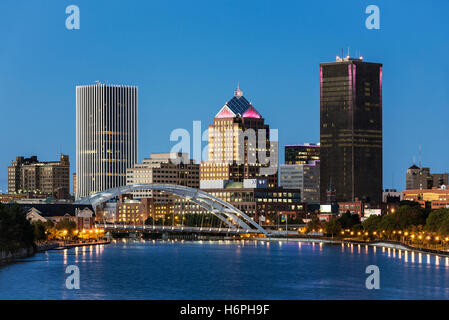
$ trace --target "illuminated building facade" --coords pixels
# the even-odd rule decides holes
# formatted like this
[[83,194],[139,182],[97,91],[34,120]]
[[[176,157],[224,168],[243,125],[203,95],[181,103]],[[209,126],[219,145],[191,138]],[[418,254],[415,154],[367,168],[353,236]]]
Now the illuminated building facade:
[[202,189],[206,192],[231,204],[245,213],[259,223],[265,225],[274,225],[278,223],[280,215],[287,215],[293,219],[305,217],[307,210],[307,205],[301,201],[300,190],[296,189],[286,189],[281,187],[269,188],[252,188],[247,186],[245,182],[228,182],[221,188]]
[[67,198],[70,193],[70,164],[68,155],[61,155],[59,161],[40,162],[35,155],[29,158],[19,157],[8,166],[8,193],[13,194],[36,194],[51,195],[59,199]]
[[293,165],[294,164],[307,164],[313,161],[320,161],[320,144],[306,143],[302,145],[289,145],[285,146],[285,164]]
[[134,224],[143,225],[150,212],[150,199],[142,199],[139,201],[133,199],[132,195],[123,194],[119,196],[119,200],[116,204],[116,218],[115,222],[125,224]]
[[[188,159],[188,153],[151,153],[150,158],[146,158],[140,163],[135,164],[132,168],[128,168],[126,172],[126,185],[155,183],[180,185],[198,189],[199,187],[200,164],[195,164],[193,159]],[[135,199],[142,198],[153,198],[156,203],[161,203],[170,202],[171,196],[160,191],[144,190],[138,190],[132,193]]]
[[[237,88],[232,99],[228,101],[216,115],[211,126],[209,124],[209,160],[201,163],[200,180],[230,180],[242,182],[245,179],[264,179],[268,181],[268,186],[273,187],[278,185],[278,176],[277,172],[278,162],[278,146],[277,141],[270,141],[270,132],[269,127],[264,121],[261,115],[254,107],[244,96],[240,88]],[[261,154],[265,159],[261,161]]]
[[440,188],[427,189],[405,190],[403,192],[403,200],[406,200],[418,202],[423,207],[429,207],[432,209],[449,208],[449,190],[445,184]]
[[382,64],[365,62],[361,59],[337,57],[337,62],[320,64],[320,177],[321,194],[320,199],[323,203],[326,199],[326,187],[332,184],[335,189],[338,202],[352,202],[357,198],[367,202],[380,203],[382,198]]
[[98,83],[96,85],[76,86],[76,171],[77,175],[76,182],[76,199],[111,188],[122,186],[126,184],[126,169],[132,167],[137,161],[137,124],[138,102],[138,88],[134,86],[110,85]]

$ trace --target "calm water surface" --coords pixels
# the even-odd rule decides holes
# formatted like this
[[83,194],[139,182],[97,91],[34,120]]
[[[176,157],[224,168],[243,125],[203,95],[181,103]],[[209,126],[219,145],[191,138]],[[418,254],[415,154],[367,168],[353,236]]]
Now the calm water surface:
[[[445,299],[449,298],[449,259],[425,254],[355,245],[333,245],[291,242],[259,242],[201,241],[193,242],[120,240],[108,245],[75,248],[61,251],[49,251],[7,266],[0,268],[0,299]],[[365,286],[365,268],[369,265],[377,265],[380,270],[380,290],[368,290]],[[65,270],[68,265],[77,265],[80,271],[80,290],[68,290],[65,286],[66,276]]]

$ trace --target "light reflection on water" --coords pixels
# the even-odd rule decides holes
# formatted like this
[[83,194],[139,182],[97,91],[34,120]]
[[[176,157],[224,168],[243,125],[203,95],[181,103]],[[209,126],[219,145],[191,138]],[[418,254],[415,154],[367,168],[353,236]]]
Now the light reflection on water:
[[[365,245],[363,250],[360,244],[344,244],[336,245],[319,242],[234,241],[224,240],[215,241],[133,240],[117,240],[110,244],[49,251],[17,263],[0,268],[0,299],[449,299],[448,279],[449,258],[426,254],[424,260],[421,253],[406,250],[374,247]],[[80,268],[81,290],[66,290],[65,285],[65,267],[75,264]],[[373,264],[380,268],[381,290],[369,290],[365,289],[366,267]]]

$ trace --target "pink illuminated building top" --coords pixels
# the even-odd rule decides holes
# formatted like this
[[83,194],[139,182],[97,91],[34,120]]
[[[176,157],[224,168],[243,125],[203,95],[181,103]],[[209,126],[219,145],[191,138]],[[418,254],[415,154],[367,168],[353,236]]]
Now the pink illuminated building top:
[[233,118],[237,117],[248,118],[261,119],[262,117],[261,115],[255,108],[243,95],[243,93],[239,86],[234,92],[234,97],[226,103],[216,115],[215,118]]

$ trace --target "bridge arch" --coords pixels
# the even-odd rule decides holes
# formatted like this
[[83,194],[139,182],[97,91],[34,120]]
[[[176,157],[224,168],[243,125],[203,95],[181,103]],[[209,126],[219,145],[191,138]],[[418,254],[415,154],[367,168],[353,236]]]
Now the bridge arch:
[[213,214],[231,228],[235,228],[239,227],[248,230],[256,230],[265,235],[268,235],[267,231],[243,212],[227,202],[213,196],[212,195],[200,190],[184,186],[168,184],[133,184],[110,189],[100,192],[91,195],[76,201],[75,204],[90,204],[94,209],[100,204],[118,196],[123,193],[127,193],[137,190],[153,190],[166,192],[183,198],[192,201]]

